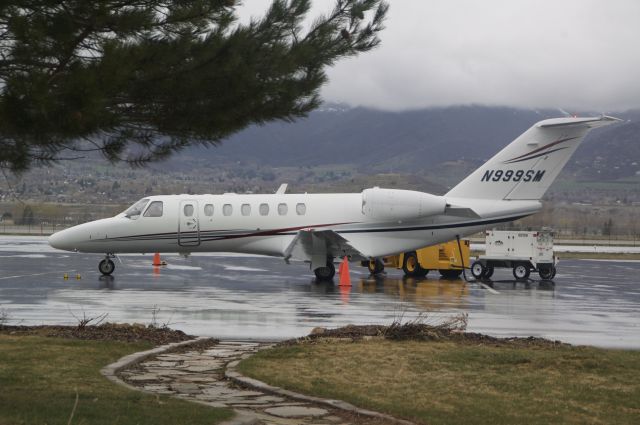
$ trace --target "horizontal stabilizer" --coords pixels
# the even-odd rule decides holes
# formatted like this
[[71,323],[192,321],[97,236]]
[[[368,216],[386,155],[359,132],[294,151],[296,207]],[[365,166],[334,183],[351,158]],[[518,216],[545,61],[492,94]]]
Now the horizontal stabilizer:
[[566,127],[575,126],[586,126],[589,128],[595,128],[605,126],[622,120],[614,117],[606,116],[600,116],[602,117],[579,118],[562,118],[548,119],[538,123],[536,127],[543,128]]

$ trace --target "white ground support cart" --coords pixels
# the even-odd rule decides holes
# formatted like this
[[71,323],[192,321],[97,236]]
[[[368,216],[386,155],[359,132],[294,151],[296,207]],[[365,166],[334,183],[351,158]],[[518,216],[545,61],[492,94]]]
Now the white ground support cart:
[[546,280],[555,278],[557,259],[554,254],[553,247],[553,232],[549,229],[544,229],[540,231],[486,231],[485,255],[479,256],[471,266],[471,273],[477,279],[489,279],[493,274],[495,268],[512,268],[514,277],[519,280],[528,278],[532,271],[538,272],[540,277]]

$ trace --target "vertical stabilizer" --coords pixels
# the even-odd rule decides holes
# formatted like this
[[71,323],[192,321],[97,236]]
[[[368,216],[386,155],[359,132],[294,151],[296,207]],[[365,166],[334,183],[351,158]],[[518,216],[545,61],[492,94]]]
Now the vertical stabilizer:
[[446,194],[446,198],[467,198],[497,200],[537,200],[541,198],[573,154],[588,132],[593,128],[609,125],[621,120],[606,116],[591,118],[562,118],[550,119],[539,122],[516,139]]

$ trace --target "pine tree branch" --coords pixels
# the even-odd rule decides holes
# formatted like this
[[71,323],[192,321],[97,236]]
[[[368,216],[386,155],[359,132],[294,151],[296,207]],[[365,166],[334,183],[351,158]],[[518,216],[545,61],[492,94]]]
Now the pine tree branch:
[[236,24],[236,0],[104,0],[97,2],[34,0],[6,0],[0,6],[0,164],[15,172],[22,171],[39,162],[48,163],[77,157],[64,152],[100,152],[107,160],[145,164],[195,144],[215,145],[249,125],[281,120],[289,122],[306,115],[320,104],[319,88],[327,81],[326,68],[338,60],[370,50],[379,44],[378,36],[388,8],[384,0],[337,0],[330,14],[317,18],[306,32],[302,24],[310,10],[311,0],[275,0],[262,18],[246,24]]

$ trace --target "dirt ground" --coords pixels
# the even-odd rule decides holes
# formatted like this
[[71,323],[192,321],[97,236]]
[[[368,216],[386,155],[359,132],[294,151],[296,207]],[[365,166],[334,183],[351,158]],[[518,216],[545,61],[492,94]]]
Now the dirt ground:
[[88,340],[99,340],[133,342],[147,341],[157,345],[161,345],[193,339],[195,337],[178,330],[174,330],[164,327],[153,327],[140,324],[122,324],[107,323],[98,325],[78,326],[0,326],[0,334],[18,335],[29,335]]

